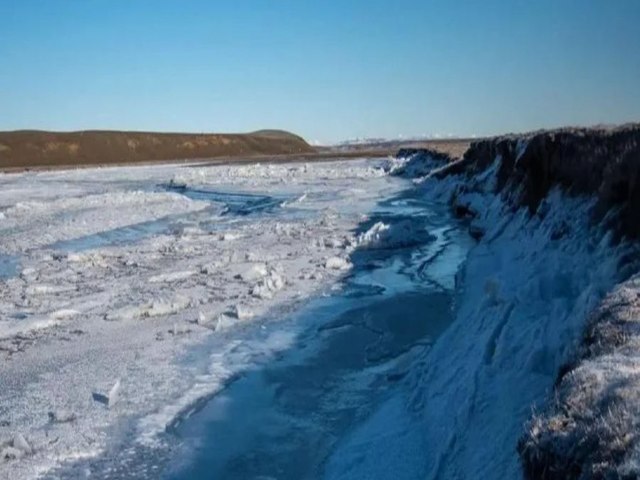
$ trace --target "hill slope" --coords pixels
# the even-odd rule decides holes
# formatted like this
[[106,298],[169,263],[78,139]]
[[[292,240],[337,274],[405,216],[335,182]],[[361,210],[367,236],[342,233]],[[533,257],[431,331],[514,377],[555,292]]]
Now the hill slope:
[[0,167],[19,167],[130,163],[160,160],[173,160],[235,156],[273,155],[286,154],[313,153],[314,149],[302,138],[288,132],[275,130],[267,130],[244,134],[202,134],[102,131],[54,132],[26,130],[22,131],[0,132]]

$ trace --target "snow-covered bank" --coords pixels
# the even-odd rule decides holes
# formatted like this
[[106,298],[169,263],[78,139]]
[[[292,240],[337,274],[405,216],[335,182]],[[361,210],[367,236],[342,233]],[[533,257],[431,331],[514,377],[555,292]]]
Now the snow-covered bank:
[[[371,478],[372,472],[393,472],[395,478],[463,479],[476,478],[544,478],[591,478],[600,474],[637,476],[637,359],[635,281],[622,285],[601,305],[608,315],[596,315],[586,337],[587,320],[608,292],[638,269],[635,239],[638,232],[637,214],[640,127],[632,126],[610,131],[562,131],[476,142],[462,160],[446,165],[424,152],[392,163],[390,170],[406,176],[414,176],[424,195],[450,202],[455,213],[468,219],[471,232],[480,241],[471,251],[459,282],[455,322],[415,367],[410,383],[348,438],[329,463],[328,478]],[[560,373],[565,373],[554,402],[554,386]],[[517,449],[520,440],[521,463]]]
[[[154,436],[194,402],[215,392],[251,358],[244,355],[243,331],[259,327],[268,311],[277,319],[277,312],[327,289],[349,270],[348,254],[365,240],[353,233],[379,199],[405,188],[405,182],[386,176],[374,161],[308,165],[219,167],[156,166],[1,175],[0,255],[8,260],[0,278],[0,439],[0,478],[28,478],[43,474],[62,462],[96,455],[127,437],[153,444]],[[224,205],[225,191],[246,194],[289,198],[268,211],[236,215]],[[200,197],[195,200],[165,188],[172,180],[188,189],[197,186]],[[288,346],[285,338],[264,341],[264,355]],[[204,352],[213,338],[214,350],[186,362],[182,361],[194,348]]]
[[[635,395],[628,394],[640,387],[633,366],[638,350],[633,348],[632,323],[622,324],[622,319],[635,317],[633,301],[623,306],[621,299],[635,291],[633,280],[619,287],[598,307],[601,297],[638,269],[637,245],[640,151],[640,127],[630,126],[608,131],[564,131],[544,133],[522,138],[513,137],[475,144],[465,158],[466,179],[453,195],[454,210],[474,217],[470,224],[485,236],[468,260],[460,315],[467,320],[465,329],[487,322],[481,330],[487,334],[484,359],[470,377],[468,408],[459,409],[469,432],[476,425],[484,426],[486,438],[503,439],[494,443],[506,456],[504,465],[477,432],[454,437],[439,466],[446,477],[457,470],[450,468],[451,458],[464,458],[463,464],[485,476],[508,473],[510,464],[516,473],[514,442],[521,433],[521,421],[535,414],[519,447],[527,478],[582,478],[638,474],[636,428],[639,419]],[[483,265],[480,256],[486,256],[485,273],[485,297],[470,295],[469,286],[482,284],[481,278],[473,279],[475,265]],[[597,306],[597,311],[585,336],[586,323]],[[498,204],[485,194],[486,190],[497,193]],[[562,372],[556,395],[551,390]],[[475,301],[476,305],[465,314],[465,306]]]

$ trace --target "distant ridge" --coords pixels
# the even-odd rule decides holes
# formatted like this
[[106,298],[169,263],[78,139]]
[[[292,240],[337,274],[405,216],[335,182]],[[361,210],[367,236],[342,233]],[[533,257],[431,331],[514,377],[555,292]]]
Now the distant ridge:
[[57,166],[124,164],[131,163],[225,157],[316,153],[314,149],[303,138],[284,130],[261,130],[245,134],[169,133],[126,131],[91,130],[71,132],[56,132],[33,130],[0,132],[0,168],[52,167]]

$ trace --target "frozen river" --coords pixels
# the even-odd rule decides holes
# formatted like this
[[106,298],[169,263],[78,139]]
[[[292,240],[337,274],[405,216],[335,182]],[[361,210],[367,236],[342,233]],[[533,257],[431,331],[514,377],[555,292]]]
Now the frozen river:
[[[33,455],[0,465],[19,478],[44,469],[46,478],[265,478],[291,479],[341,477],[346,464],[357,471],[357,454],[342,446],[353,430],[392,397],[409,405],[408,372],[454,319],[455,277],[471,243],[462,226],[451,219],[446,206],[420,198],[408,181],[386,175],[380,162],[366,160],[337,164],[224,167],[151,167],[9,175],[0,178],[8,194],[0,197],[2,241],[0,345],[18,345],[17,351],[8,353],[0,378],[13,388],[3,390],[0,434],[20,432],[36,447]],[[425,467],[414,461],[404,478],[418,478]],[[109,396],[118,382],[117,402],[107,408]],[[57,417],[72,416],[72,422],[51,421]]]
[[[454,278],[468,247],[468,238],[453,224],[442,206],[429,205],[407,195],[379,203],[373,218],[393,227],[409,220],[434,236],[423,235],[410,244],[378,249],[372,248],[352,253],[354,268],[339,290],[327,298],[315,300],[294,314],[295,321],[303,328],[293,347],[274,360],[250,369],[196,413],[171,431],[182,441],[180,460],[166,477],[176,479],[201,478],[239,479],[260,478],[295,479],[322,478],[331,458],[351,455],[340,450],[340,442],[358,423],[375,411],[382,399],[398,395],[408,402],[410,393],[405,388],[407,371],[453,319]],[[423,473],[416,469],[414,479]]]
[[[585,323],[607,293],[628,274],[628,258],[636,258],[635,244],[614,241],[610,231],[592,227],[596,197],[567,195],[560,189],[551,189],[534,214],[518,203],[521,179],[497,192],[502,168],[500,155],[482,173],[421,176],[440,166],[430,155],[387,161],[367,159],[309,164],[219,166],[172,165],[7,174],[0,177],[0,478],[185,479],[378,479],[519,478],[523,469],[516,449],[533,411],[545,408],[561,370],[573,358],[585,331]],[[471,217],[464,225],[450,216],[450,208]],[[479,238],[472,242],[467,227]]]

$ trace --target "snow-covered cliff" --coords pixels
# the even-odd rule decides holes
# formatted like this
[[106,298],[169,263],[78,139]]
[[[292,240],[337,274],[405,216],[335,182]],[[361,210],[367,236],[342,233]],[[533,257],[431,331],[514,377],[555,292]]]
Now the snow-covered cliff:
[[640,233],[640,184],[640,125],[631,125],[609,130],[568,129],[484,140],[474,143],[461,161],[446,164],[426,152],[416,152],[395,166],[398,173],[415,177],[425,195],[446,198],[458,216],[467,218],[472,233],[479,239],[460,278],[456,321],[423,360],[413,377],[414,393],[411,408],[422,431],[427,478],[545,478],[635,478],[640,470],[637,442],[640,376],[638,311],[640,282],[631,276],[639,270],[636,240]]

